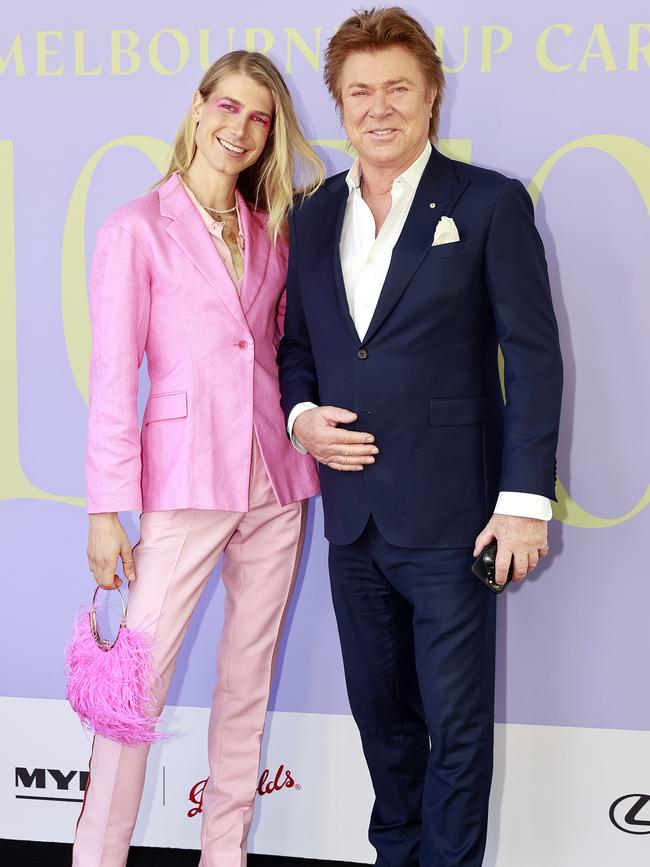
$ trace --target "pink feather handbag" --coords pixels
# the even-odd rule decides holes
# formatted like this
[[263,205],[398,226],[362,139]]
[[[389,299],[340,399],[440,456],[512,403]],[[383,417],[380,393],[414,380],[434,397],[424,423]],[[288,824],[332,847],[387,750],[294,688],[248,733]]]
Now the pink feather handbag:
[[160,717],[151,715],[150,710],[153,704],[152,691],[158,681],[152,662],[151,639],[145,633],[130,629],[126,621],[126,608],[121,591],[117,588],[121,601],[122,615],[116,639],[112,643],[100,636],[97,620],[96,599],[100,587],[96,587],[90,609],[82,609],[76,620],[72,639],[66,649],[67,698],[86,729],[124,745],[133,746],[153,743],[166,736],[154,730]]

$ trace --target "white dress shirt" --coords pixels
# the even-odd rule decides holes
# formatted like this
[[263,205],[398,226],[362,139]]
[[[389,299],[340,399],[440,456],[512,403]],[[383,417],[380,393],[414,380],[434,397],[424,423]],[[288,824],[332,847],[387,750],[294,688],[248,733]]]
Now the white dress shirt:
[[[431,153],[431,145],[428,141],[422,153],[393,183],[391,190],[392,205],[389,212],[377,235],[375,235],[375,220],[362,195],[360,162],[357,158],[346,177],[349,191],[339,247],[342,271],[349,310],[360,340],[364,338],[373,315],[390,265],[393,249],[403,229],[419,183]],[[548,520],[552,517],[550,501],[547,497],[535,494],[501,491],[494,509],[494,513]],[[292,433],[295,420],[302,412],[317,406],[309,401],[296,404],[289,415],[287,427],[294,445],[302,454],[306,451]]]

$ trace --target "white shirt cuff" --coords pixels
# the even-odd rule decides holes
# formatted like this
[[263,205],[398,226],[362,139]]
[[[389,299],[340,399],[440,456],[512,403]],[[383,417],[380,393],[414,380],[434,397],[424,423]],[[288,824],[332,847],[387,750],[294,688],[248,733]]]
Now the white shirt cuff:
[[552,518],[552,510],[549,498],[537,494],[500,491],[493,513],[522,517],[534,518],[547,521]]
[[296,418],[303,412],[310,409],[317,408],[317,405],[311,402],[303,402],[294,406],[289,415],[287,423],[287,430],[294,448],[301,454],[307,454],[307,451],[293,434],[293,428]]

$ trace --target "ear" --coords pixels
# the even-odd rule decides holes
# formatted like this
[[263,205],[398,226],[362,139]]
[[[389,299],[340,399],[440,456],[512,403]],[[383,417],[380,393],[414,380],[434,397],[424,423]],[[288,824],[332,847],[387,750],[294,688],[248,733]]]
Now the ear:
[[192,112],[193,118],[197,124],[200,119],[201,111],[204,104],[204,100],[200,92],[197,90],[194,94],[192,104]]
[[433,107],[437,93],[437,89],[434,85],[431,89],[426,99],[427,104],[429,107],[431,113],[433,108]]

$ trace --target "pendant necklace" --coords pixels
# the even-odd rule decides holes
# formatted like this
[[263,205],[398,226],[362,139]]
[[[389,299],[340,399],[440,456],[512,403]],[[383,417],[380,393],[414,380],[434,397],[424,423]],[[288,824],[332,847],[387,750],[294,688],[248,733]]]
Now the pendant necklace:
[[235,205],[226,209],[219,209],[207,206],[201,203],[198,203],[209,213],[216,215],[215,217],[216,221],[224,224],[224,231],[227,231],[226,241],[233,245],[237,244],[238,236],[238,231],[228,225],[229,221],[225,221],[222,219],[222,215],[236,212],[237,206]]

